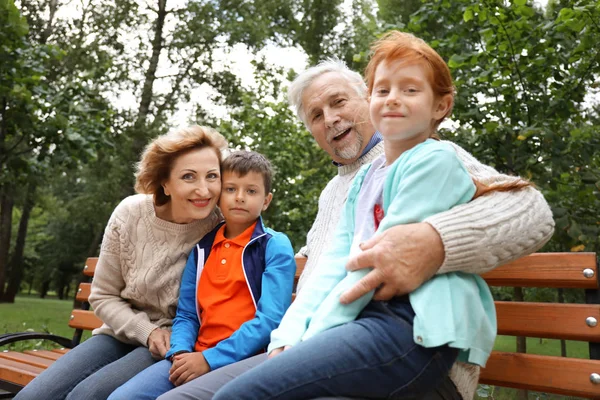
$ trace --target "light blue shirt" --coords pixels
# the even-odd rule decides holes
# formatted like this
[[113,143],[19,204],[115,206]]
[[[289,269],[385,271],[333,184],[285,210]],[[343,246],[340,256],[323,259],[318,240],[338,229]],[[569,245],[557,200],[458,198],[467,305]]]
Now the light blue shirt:
[[[416,315],[414,321],[414,341],[424,347],[434,347],[446,344],[461,350],[459,360],[484,366],[492,350],[497,330],[495,308],[491,293],[481,276],[459,272],[437,275],[408,296]],[[294,302],[285,315],[279,327],[272,332],[269,351],[287,345],[293,345],[329,328],[354,320],[372,298],[372,292],[348,305],[342,305],[339,301],[340,295],[368,273],[369,268],[348,273],[345,269],[354,235],[356,202],[370,164],[360,170],[353,182],[337,228],[332,247],[322,257],[316,270],[310,277]],[[449,144],[430,139],[405,152],[389,167],[383,190],[384,218],[376,232],[381,232],[395,225],[420,222],[430,216],[471,200],[476,190],[474,183],[453,149]]]

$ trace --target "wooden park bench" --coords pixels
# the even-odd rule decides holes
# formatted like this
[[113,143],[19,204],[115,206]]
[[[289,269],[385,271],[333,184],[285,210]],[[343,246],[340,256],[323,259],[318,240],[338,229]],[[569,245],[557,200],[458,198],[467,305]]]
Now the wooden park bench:
[[86,281],[80,284],[75,298],[82,303],[81,309],[76,309],[71,312],[68,325],[75,330],[72,339],[46,333],[31,332],[13,333],[0,335],[0,346],[25,340],[49,340],[58,344],[63,348],[50,350],[28,350],[21,352],[4,350],[0,352],[0,399],[10,398],[24,386],[66,352],[79,344],[84,330],[92,330],[102,325],[102,321],[89,310],[90,306],[88,300],[91,288],[91,280],[94,274],[97,261],[97,258],[88,258],[83,270]]
[[[495,301],[498,318],[498,334],[503,335],[584,341],[589,343],[589,359],[585,359],[494,351],[480,377],[480,383],[588,398],[600,398],[600,316],[600,283],[595,253],[537,253],[498,268],[483,276],[490,286],[522,287],[570,288],[585,289],[586,304],[569,304]],[[69,320],[69,326],[75,329],[74,336],[70,339],[48,334],[31,332],[0,335],[0,346],[22,340],[35,339],[49,339],[65,348],[55,350],[33,350],[21,352],[7,351],[0,352],[0,389],[6,392],[0,398],[9,398],[62,355],[79,343],[83,330],[91,330],[101,325],[101,321],[89,309],[88,299],[91,283],[85,282],[80,285],[76,298],[84,303],[81,310],[73,310]],[[91,258],[85,263],[84,274],[89,277],[93,276],[97,259]],[[302,273],[306,259],[297,258],[296,279]]]

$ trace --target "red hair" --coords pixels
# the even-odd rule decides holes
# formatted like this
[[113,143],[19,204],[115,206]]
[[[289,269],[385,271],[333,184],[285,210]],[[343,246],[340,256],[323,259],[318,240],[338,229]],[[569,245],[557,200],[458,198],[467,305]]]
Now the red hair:
[[397,61],[401,61],[407,64],[419,64],[423,66],[436,99],[448,95],[452,96],[452,104],[447,113],[434,124],[434,131],[444,119],[451,114],[454,99],[455,89],[449,67],[439,54],[424,41],[409,33],[396,31],[392,31],[387,33],[371,45],[371,58],[365,70],[365,78],[367,82],[368,92],[372,93],[377,68],[382,62],[391,63]]

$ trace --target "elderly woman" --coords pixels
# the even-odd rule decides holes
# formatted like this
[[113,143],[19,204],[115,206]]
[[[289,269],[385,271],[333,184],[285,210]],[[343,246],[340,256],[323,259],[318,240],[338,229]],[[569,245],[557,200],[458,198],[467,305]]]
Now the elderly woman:
[[69,352],[31,382],[17,395],[16,399],[105,399],[118,387],[141,371],[164,357],[169,348],[170,329],[176,310],[180,281],[187,257],[193,246],[220,221],[220,213],[215,209],[221,190],[220,164],[222,151],[227,147],[226,140],[217,132],[209,128],[194,126],[157,137],[148,145],[137,168],[135,189],[139,194],[124,199],[113,212],[105,231],[89,302],[105,324],[93,331],[93,336]]

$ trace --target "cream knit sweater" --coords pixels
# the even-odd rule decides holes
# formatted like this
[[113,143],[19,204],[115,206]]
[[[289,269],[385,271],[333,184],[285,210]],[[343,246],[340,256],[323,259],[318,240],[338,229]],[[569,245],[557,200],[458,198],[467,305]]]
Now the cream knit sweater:
[[134,195],[123,200],[115,209],[106,227],[89,300],[96,314],[105,323],[99,328],[94,330],[93,334],[106,334],[112,336],[125,343],[146,346],[149,334],[157,327],[170,328],[176,311],[181,276],[189,253],[195,244],[221,220],[219,211],[214,211],[205,219],[186,224],[178,224],[165,221],[156,217],[152,196],[146,195]]
[[[480,274],[540,249],[552,237],[554,225],[551,210],[541,194],[532,187],[522,190],[510,192],[494,192],[440,214],[435,215],[425,220],[440,234],[445,250],[445,260],[438,273],[462,271]],[[300,250],[300,254],[308,257],[305,268],[298,285],[298,291],[302,288],[308,277],[318,267],[318,261],[324,250],[328,248],[335,229],[352,180],[362,165],[367,164],[383,153],[383,141],[352,164],[339,167],[338,174],[327,185],[320,195],[317,216],[307,236],[307,245]],[[487,184],[515,179],[509,176],[500,174],[492,168],[482,164],[459,146],[451,143],[470,174],[482,183]],[[479,376],[479,370],[477,366],[457,362],[450,372],[450,376],[457,387],[464,400],[472,399],[475,393]]]

